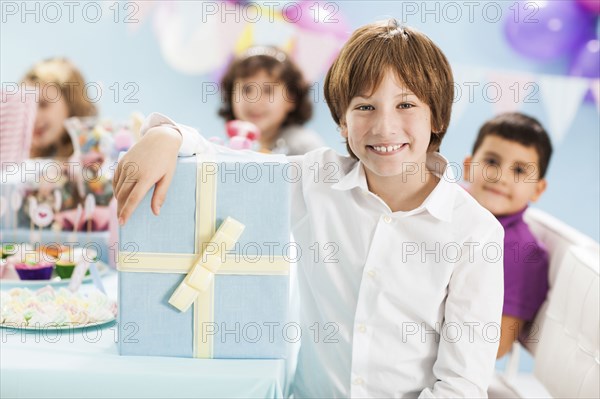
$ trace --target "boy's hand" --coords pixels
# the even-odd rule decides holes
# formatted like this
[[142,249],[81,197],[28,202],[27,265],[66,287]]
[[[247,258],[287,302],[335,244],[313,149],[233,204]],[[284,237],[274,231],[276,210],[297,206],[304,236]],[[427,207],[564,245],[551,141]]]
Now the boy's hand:
[[117,213],[119,224],[122,225],[126,223],[137,206],[154,184],[156,185],[151,202],[151,207],[154,214],[158,216],[160,208],[165,200],[167,191],[175,171],[178,152],[182,141],[182,136],[177,130],[166,126],[158,126],[148,130],[139,142],[131,148],[118,164],[113,181],[113,191],[118,204]]

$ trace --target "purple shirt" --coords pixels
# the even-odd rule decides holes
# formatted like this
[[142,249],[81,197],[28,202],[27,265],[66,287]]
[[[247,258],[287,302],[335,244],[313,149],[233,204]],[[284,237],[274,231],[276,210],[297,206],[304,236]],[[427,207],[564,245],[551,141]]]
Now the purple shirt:
[[548,254],[546,249],[533,235],[522,217],[527,208],[511,215],[496,217],[503,226],[505,231],[504,248],[504,299],[503,314],[516,317],[526,321],[532,321],[545,299],[548,289]]

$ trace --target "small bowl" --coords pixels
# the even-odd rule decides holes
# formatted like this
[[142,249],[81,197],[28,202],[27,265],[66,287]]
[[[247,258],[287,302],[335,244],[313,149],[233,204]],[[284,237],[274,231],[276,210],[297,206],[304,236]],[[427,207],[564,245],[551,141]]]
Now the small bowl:
[[48,280],[51,278],[54,267],[54,263],[49,262],[45,261],[42,261],[36,264],[26,263],[19,262],[14,264],[14,267],[21,280]]

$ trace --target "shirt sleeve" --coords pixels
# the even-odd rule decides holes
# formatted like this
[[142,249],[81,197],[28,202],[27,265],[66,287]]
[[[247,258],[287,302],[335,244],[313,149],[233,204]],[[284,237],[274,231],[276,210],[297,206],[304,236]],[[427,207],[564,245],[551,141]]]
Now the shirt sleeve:
[[151,113],[144,121],[140,130],[141,135],[144,135],[150,128],[161,126],[168,126],[178,131],[182,136],[182,143],[179,150],[179,156],[191,156],[197,153],[211,153],[217,151],[216,144],[214,144],[205,139],[196,129],[182,124],[177,123],[170,118],[160,113]]
[[433,367],[433,373],[437,380],[433,387],[424,389],[418,398],[469,397],[486,398],[489,384],[493,375],[499,343],[503,296],[503,245],[504,229],[497,223],[490,227],[486,227],[487,231],[477,231],[472,242],[464,243],[463,257],[457,264],[449,283],[444,316],[437,357]]

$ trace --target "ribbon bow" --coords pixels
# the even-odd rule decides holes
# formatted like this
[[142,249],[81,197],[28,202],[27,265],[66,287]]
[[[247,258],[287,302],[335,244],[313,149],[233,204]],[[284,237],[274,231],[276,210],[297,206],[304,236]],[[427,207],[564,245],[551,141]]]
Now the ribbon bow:
[[[212,237],[200,256],[196,261],[187,275],[172,295],[168,302],[182,312],[185,312],[194,302],[200,293],[206,291],[214,279],[215,274],[223,264],[223,258],[224,252],[231,250],[238,240],[246,226],[231,217],[227,217]],[[217,249],[213,252],[208,252],[209,246]]]

